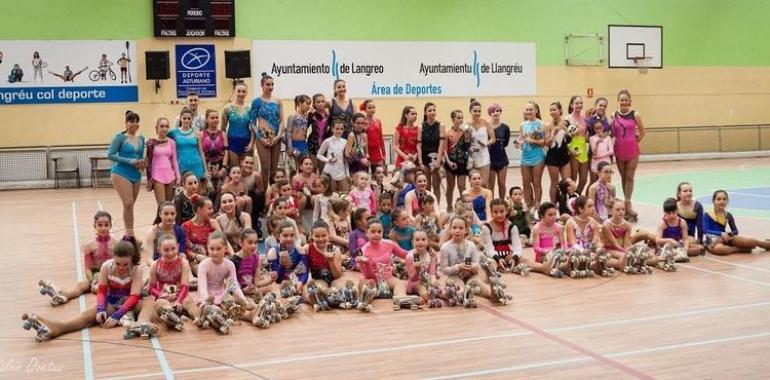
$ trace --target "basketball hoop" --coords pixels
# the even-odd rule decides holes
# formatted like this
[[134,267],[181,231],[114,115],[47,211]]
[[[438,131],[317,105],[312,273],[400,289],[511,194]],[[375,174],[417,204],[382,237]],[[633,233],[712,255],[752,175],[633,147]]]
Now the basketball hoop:
[[649,66],[650,61],[651,63],[652,57],[640,56],[636,57],[634,57],[630,58],[634,61],[635,66],[637,66],[639,74],[647,74]]

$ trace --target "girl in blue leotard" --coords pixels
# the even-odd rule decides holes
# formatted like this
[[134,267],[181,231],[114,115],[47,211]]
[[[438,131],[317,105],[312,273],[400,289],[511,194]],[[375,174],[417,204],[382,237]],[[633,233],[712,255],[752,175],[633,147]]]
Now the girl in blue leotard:
[[184,107],[180,114],[180,127],[173,130],[168,133],[168,137],[175,141],[177,149],[177,158],[179,162],[179,169],[182,174],[188,171],[193,173],[198,179],[204,179],[206,172],[204,165],[205,162],[200,132],[192,128],[192,112]]
[[145,148],[145,138],[137,133],[139,128],[139,115],[131,111],[125,111],[125,130],[114,136],[108,150],[108,157],[113,163],[111,174],[112,183],[118,194],[123,205],[123,216],[126,236],[133,237],[134,217],[133,209],[140,190],[141,180],[141,172],[146,166],[143,156]]
[[476,169],[470,170],[470,188],[466,190],[462,193],[463,198],[469,200],[473,210],[481,223],[487,222],[491,216],[490,207],[493,196],[492,191],[483,187],[484,182],[483,177],[480,171]]
[[244,103],[248,90],[247,85],[240,80],[236,85],[235,89],[236,97],[234,102],[225,107],[221,123],[222,130],[226,132],[228,145],[228,158],[225,163],[230,166],[238,165],[242,156],[247,152],[252,151],[254,146],[255,137],[249,126],[251,107]]
[[[273,78],[263,72],[261,80],[262,93],[261,97],[255,98],[252,103],[250,113],[250,121],[255,133],[257,150],[261,164],[261,172],[262,178],[271,178],[271,174],[277,171],[281,147],[281,142],[284,135],[283,117],[282,108],[278,99],[273,97],[274,82]],[[264,183],[262,191],[266,189],[267,183]]]
[[519,138],[515,142],[515,146],[522,149],[521,158],[521,170],[523,183],[524,197],[527,207],[536,209],[540,204],[542,197],[542,178],[545,162],[545,135],[538,106],[535,102],[529,101],[524,110],[525,121],[521,124],[521,128]]

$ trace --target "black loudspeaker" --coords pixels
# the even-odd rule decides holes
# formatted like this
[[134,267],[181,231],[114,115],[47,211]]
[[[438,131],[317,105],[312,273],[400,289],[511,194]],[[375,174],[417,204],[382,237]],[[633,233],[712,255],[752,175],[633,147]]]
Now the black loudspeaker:
[[169,51],[145,51],[146,75],[146,80],[166,80],[170,78],[169,57]]
[[250,67],[250,50],[239,50],[237,51],[225,51],[226,77],[232,79],[251,78]]

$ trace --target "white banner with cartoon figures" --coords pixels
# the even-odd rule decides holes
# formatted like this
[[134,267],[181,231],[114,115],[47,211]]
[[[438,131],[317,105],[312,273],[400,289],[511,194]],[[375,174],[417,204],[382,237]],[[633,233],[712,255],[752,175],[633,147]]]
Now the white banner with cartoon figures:
[[34,41],[5,41],[0,41],[0,105],[67,103],[134,102],[138,100],[136,65],[136,45],[134,41]]
[[253,78],[257,89],[263,71],[275,79],[277,97],[290,98],[298,94],[331,93],[333,80],[344,79],[347,83],[348,94],[353,97],[400,97],[443,96],[458,97],[481,96],[509,96],[532,95],[536,93],[535,43],[477,42],[387,42],[365,41],[254,41],[251,57]]

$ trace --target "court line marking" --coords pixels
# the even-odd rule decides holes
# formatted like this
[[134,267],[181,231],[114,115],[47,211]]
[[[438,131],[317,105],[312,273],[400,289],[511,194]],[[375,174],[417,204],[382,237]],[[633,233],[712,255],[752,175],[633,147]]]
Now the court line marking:
[[[343,357],[390,352],[463,343],[484,341],[504,338],[535,335],[528,331],[526,332],[519,332],[443,340],[389,347],[306,355],[294,357],[272,359],[256,362],[240,364],[233,364],[233,367],[255,367],[268,365],[289,363],[322,359]],[[748,304],[741,304],[682,312],[627,319],[614,320],[589,324],[545,329],[550,332],[572,331],[606,326],[673,318],[712,313],[721,311],[770,306],[770,302],[759,302]],[[183,374],[214,371],[233,368],[226,366],[212,366],[195,368],[175,370],[173,374]],[[156,377],[163,373],[151,373],[150,374],[132,375],[109,378],[114,380]]]
[[744,196],[749,197],[766,198],[770,198],[770,196],[766,195],[753,194],[740,192],[731,191],[729,192],[731,195],[735,195],[735,194]]
[[[152,337],[150,340],[163,374],[166,379],[169,380],[174,379],[175,377],[165,356],[164,351],[157,337]],[[101,201],[96,201],[99,210],[103,211],[104,209]]]
[[[76,203],[74,200],[71,205],[74,249],[77,274],[76,275],[77,281],[80,282],[85,279],[83,258],[81,254],[79,232],[77,222],[77,215]],[[81,330],[82,345],[84,368],[84,375],[85,379],[90,380],[94,379],[92,355],[90,344],[90,334],[87,326]],[[85,295],[81,294],[78,298],[79,307],[82,314],[86,309]]]
[[738,267],[748,269],[766,272],[770,272],[770,269],[760,268],[755,267],[747,265],[730,262],[712,258],[708,257],[703,257],[704,259],[715,262],[721,263]]
[[770,283],[759,281],[754,280],[734,275],[732,275],[707,269],[701,268],[694,266],[683,264],[677,264],[680,266],[686,268],[700,271],[712,274],[714,274],[734,279],[763,286],[770,287]]
[[[653,347],[638,350],[610,353],[604,355],[612,358],[619,358],[633,356],[642,354],[673,350],[685,348],[727,343],[766,337],[770,336],[770,332],[765,332],[754,334],[737,336],[683,343]],[[542,368],[588,361],[591,358],[580,357],[556,361],[534,363],[532,364],[483,370],[453,374],[442,376],[427,378],[425,379],[434,380],[453,379],[476,376],[495,374],[506,372],[510,372],[528,369]]]
[[599,363],[613,367],[634,377],[640,379],[652,380],[654,377],[628,365],[612,359],[593,350],[584,346],[563,338],[555,334],[546,331],[521,319],[505,314],[489,306],[483,305],[483,310],[501,319],[505,320],[565,347],[591,358]]

